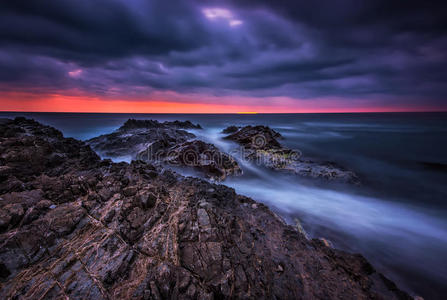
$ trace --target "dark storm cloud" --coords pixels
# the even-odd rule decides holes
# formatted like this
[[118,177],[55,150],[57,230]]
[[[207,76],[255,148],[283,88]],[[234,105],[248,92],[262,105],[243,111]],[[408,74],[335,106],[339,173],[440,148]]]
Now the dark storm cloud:
[[[430,1],[406,0],[408,1],[371,0],[367,1],[347,0],[328,1],[324,0],[304,1],[297,1],[279,0],[275,1],[265,0],[234,0],[233,5],[246,8],[266,8],[298,23],[306,24],[310,27],[323,30],[332,33],[341,29],[354,31],[369,26],[386,27],[389,32],[414,32],[444,35],[447,29],[446,11],[447,7],[447,2],[438,0]],[[219,3],[219,1],[210,1],[207,3]],[[382,36],[381,40],[386,40],[387,36]]]
[[201,25],[194,21],[195,10],[179,1],[132,1],[98,0],[93,1],[85,0],[50,0],[46,1],[28,0],[4,1],[0,4],[1,17],[0,26],[0,41],[1,45],[15,44],[22,46],[36,47],[62,57],[80,59],[84,57],[88,62],[88,58],[102,60],[140,53],[149,54],[163,54],[172,50],[186,51],[197,47],[207,39]]
[[[239,0],[235,1],[123,0],[45,0],[18,0],[0,2],[0,88],[78,89],[97,94],[124,93],[146,93],[159,90],[262,96],[285,96],[305,98],[337,96],[342,97],[374,97],[378,95],[412,97],[440,105],[447,95],[447,84],[444,73],[447,66],[447,26],[446,17],[447,5],[442,2],[407,1],[403,2],[375,0],[363,1],[350,0],[328,1],[269,1]],[[205,14],[204,9],[220,8]]]

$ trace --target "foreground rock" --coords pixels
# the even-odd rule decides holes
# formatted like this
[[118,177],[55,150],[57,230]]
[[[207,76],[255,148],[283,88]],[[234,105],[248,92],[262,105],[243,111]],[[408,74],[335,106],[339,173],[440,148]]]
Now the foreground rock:
[[0,299],[216,299],[245,298],[276,299],[410,299],[410,297],[374,269],[362,256],[349,254],[327,247],[321,240],[309,240],[295,228],[285,224],[265,206],[235,193],[233,189],[194,178],[186,178],[143,162],[123,163],[116,164],[106,160],[102,160],[83,143],[72,139],[64,139],[58,131],[29,120],[17,119],[0,125],[0,157],[1,167],[0,214],[2,224],[0,238]]
[[190,121],[182,122],[178,121],[161,123],[151,120],[136,120],[130,119],[121,127],[116,131],[110,134],[100,136],[87,141],[95,151],[107,157],[128,157],[129,160],[136,159],[154,163],[161,163],[173,166],[191,167],[201,172],[207,177],[214,180],[221,181],[230,175],[240,175],[242,171],[236,161],[229,155],[222,152],[212,144],[202,142],[197,140],[191,141],[195,135],[179,128],[194,129],[201,129],[200,125],[194,125]]
[[303,159],[300,151],[286,148],[281,145],[278,140],[282,138],[279,133],[265,126],[246,126],[238,130],[237,127],[232,126],[223,130],[223,133],[228,132],[234,132],[224,138],[237,142],[243,146],[243,155],[245,158],[263,165],[271,169],[290,172],[302,176],[325,179],[358,184],[359,180],[356,174],[337,165],[331,162],[319,162]]

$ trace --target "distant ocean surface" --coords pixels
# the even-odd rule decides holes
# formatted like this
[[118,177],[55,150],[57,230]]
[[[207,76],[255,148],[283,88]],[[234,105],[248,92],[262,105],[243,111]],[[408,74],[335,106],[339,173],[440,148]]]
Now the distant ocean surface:
[[280,174],[243,162],[244,176],[231,178],[223,183],[236,189],[238,193],[249,196],[266,204],[292,224],[297,217],[311,237],[323,237],[331,241],[336,248],[363,254],[374,266],[405,289],[426,299],[445,299],[447,290],[447,113],[388,113],[366,114],[268,114],[246,115],[174,114],[87,114],[65,113],[12,113],[0,112],[0,118],[28,117],[61,130],[65,136],[83,140],[114,131],[128,119],[187,120],[200,124],[205,129],[192,131],[199,138],[213,143],[223,151],[230,151],[235,145],[222,139],[221,130],[230,125],[267,125],[281,133],[285,139],[280,142],[291,148],[300,149],[305,157],[318,160],[335,162],[356,172],[362,181],[360,186],[345,185],[314,181],[284,174]]

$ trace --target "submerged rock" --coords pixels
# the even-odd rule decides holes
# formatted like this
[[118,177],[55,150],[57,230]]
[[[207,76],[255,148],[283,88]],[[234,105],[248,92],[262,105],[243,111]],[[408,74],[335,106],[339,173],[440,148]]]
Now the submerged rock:
[[[63,138],[59,132],[29,120],[21,119],[0,124],[0,164],[16,170],[2,179],[0,215],[10,215],[13,210],[15,221],[9,220],[0,235],[0,299],[228,299],[232,298],[289,299],[412,299],[378,272],[361,256],[346,253],[326,246],[319,240],[309,240],[293,227],[287,225],[264,205],[237,194],[233,189],[194,178],[186,178],[172,172],[140,161],[129,164],[103,161],[83,142]],[[6,182],[18,180],[23,183],[23,191],[17,194]],[[65,158],[56,164],[50,163],[55,154]],[[28,169],[31,154],[39,156]],[[27,213],[34,214],[28,221],[24,221]]]
[[[246,126],[225,137],[225,139],[231,140],[236,142],[243,146],[241,150],[244,158],[262,165],[268,168],[279,171],[286,171],[297,175],[314,178],[319,178],[357,184],[359,183],[359,179],[355,173],[330,162],[319,162],[303,159],[302,154],[299,150],[293,150],[282,146],[278,140],[283,137],[277,132],[265,126]],[[224,130],[225,131],[231,127]]]

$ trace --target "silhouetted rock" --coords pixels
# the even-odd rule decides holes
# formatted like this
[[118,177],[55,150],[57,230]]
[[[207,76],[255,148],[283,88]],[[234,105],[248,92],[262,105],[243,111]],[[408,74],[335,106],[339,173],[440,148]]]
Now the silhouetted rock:
[[[8,190],[6,183],[0,193],[0,214],[3,225],[0,237],[0,299],[231,299],[412,299],[371,266],[362,256],[350,254],[328,247],[320,240],[309,240],[293,227],[287,225],[264,205],[243,196],[237,195],[233,189],[194,178],[185,178],[171,171],[139,161],[130,164],[101,161],[95,153],[82,142],[65,138],[57,131],[29,120],[23,119],[0,124],[0,148],[1,166],[14,169],[14,173],[5,173],[2,183],[19,180],[23,185],[23,191]],[[55,155],[64,157],[56,163],[49,163]],[[28,169],[29,160],[37,156]]]
[[155,120],[144,120],[128,119],[120,129],[126,130],[130,129],[143,128],[167,128],[190,129],[202,129],[202,127],[198,124],[194,125],[192,122],[188,121],[168,121],[162,122],[162,123]]

